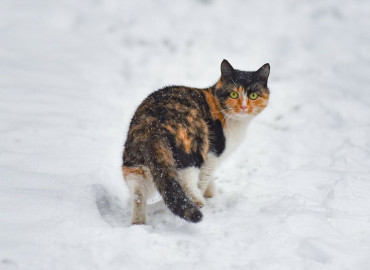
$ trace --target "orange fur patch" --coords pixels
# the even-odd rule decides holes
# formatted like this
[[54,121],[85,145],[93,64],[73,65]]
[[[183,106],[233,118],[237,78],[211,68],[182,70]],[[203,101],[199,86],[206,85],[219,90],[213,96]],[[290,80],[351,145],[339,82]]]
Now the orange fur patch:
[[143,176],[144,176],[144,170],[142,168],[138,167],[132,167],[122,166],[122,169],[124,177],[125,177],[130,174],[137,174]]
[[191,149],[192,141],[192,139],[188,137],[188,133],[187,133],[186,129],[182,128],[179,128],[177,131],[176,138],[176,142],[177,140],[178,144],[182,144],[184,148],[185,152],[189,154]]
[[252,100],[248,99],[247,105],[248,109],[247,113],[249,114],[254,113],[258,113],[262,111],[267,105],[268,103],[268,99],[269,95],[268,94],[264,94],[257,98],[258,99]]
[[182,146],[184,147],[185,152],[189,154],[191,150],[191,148],[193,141],[189,136],[189,132],[184,128],[178,125],[176,131],[169,123],[167,126],[166,124],[166,129],[170,131],[175,137],[175,138],[177,145]]
[[156,152],[154,153],[160,160],[160,161],[168,166],[175,166],[175,162],[173,158],[173,154],[172,152],[167,145],[162,142],[158,142],[156,148]]
[[219,107],[220,109],[219,104],[218,106],[214,97],[211,93],[206,90],[203,90],[204,95],[205,93],[206,100],[209,106],[211,111],[211,115],[214,120],[220,120],[224,125],[224,116],[220,110]]
[[166,128],[172,133],[170,134],[175,134],[176,133],[172,126],[168,124],[167,126],[166,124]]

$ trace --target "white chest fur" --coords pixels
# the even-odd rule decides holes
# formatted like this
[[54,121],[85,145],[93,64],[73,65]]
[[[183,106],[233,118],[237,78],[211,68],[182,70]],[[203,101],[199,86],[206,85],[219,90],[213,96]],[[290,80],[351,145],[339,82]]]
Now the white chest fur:
[[200,182],[199,186],[203,192],[205,190],[209,182],[212,177],[214,171],[222,161],[230,155],[240,144],[245,138],[247,128],[252,118],[248,118],[246,119],[237,120],[233,119],[229,119],[224,128],[224,134],[226,138],[226,143],[224,152],[218,157],[214,154],[212,152],[207,155],[207,158],[201,169]]
[[228,120],[224,128],[224,132],[226,139],[226,144],[225,149],[221,156],[222,158],[226,157],[236,149],[244,140],[246,135],[246,131],[249,124],[251,120],[251,118],[247,118],[245,119],[240,120],[228,119]]

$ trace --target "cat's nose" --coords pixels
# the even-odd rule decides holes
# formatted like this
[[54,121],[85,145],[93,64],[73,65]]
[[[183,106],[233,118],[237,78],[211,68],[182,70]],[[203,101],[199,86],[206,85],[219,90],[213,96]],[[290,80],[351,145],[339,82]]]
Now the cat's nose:
[[246,108],[246,106],[244,105],[242,105],[241,108],[244,112]]

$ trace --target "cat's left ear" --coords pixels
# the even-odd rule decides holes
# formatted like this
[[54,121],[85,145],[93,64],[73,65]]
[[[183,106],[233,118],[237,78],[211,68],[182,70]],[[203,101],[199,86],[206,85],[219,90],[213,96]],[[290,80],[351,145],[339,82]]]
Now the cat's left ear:
[[227,81],[228,80],[232,80],[234,75],[235,70],[234,69],[229,62],[225,59],[224,59],[221,64],[221,75],[223,79]]
[[270,67],[269,63],[265,63],[267,64],[264,64],[261,68],[256,71],[256,74],[262,79],[267,82],[270,72]]

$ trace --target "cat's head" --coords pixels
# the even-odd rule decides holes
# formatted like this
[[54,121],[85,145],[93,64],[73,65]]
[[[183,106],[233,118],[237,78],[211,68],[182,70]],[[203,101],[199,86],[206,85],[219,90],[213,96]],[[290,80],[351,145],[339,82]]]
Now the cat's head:
[[215,86],[214,95],[222,113],[228,118],[237,119],[241,119],[256,115],[262,111],[267,106],[269,95],[269,90],[267,84],[270,71],[270,65],[266,64],[254,72],[241,71],[233,68],[227,60],[223,60],[221,67],[221,78]]

